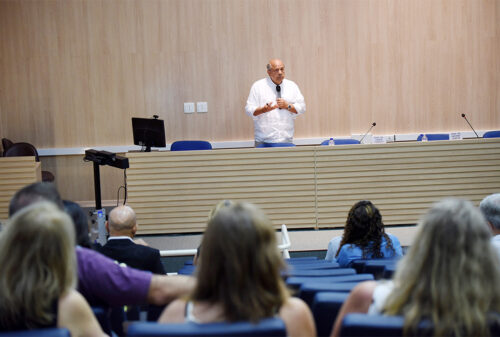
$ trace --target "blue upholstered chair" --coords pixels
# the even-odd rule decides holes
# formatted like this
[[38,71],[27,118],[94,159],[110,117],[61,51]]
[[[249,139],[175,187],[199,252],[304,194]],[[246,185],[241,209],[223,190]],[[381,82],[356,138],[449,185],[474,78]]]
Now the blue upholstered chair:
[[248,322],[226,323],[208,323],[200,324],[190,323],[168,324],[149,322],[140,322],[129,324],[127,336],[142,337],[171,337],[175,336],[180,337],[211,336],[233,336],[238,337],[265,336],[276,337],[281,336],[285,337],[287,334],[284,322],[278,318],[263,319],[258,324],[253,324]]
[[296,145],[292,143],[264,143],[257,145],[256,148],[260,148],[275,147],[295,147]]
[[[404,317],[399,316],[372,315],[355,313],[345,315],[343,320],[341,329],[340,336],[351,337],[371,336],[380,337],[403,336]],[[417,336],[433,336],[432,322],[425,320],[418,324]],[[500,336],[500,323],[493,321],[490,324],[490,330],[491,336]]]
[[314,256],[307,256],[305,257],[293,257],[286,259],[285,258],[285,262],[302,262],[306,261],[308,262],[313,261],[317,261],[319,260],[318,257]]
[[300,288],[298,296],[311,307],[313,302],[314,296],[319,292],[340,292],[349,293],[360,281],[347,282],[331,283],[313,281],[311,282],[307,282],[302,284]]
[[289,269],[294,270],[310,270],[329,269],[333,269],[340,268],[339,264],[335,262],[331,262],[329,263],[312,263],[308,264],[306,263],[298,264],[294,264],[288,265]]
[[299,270],[293,269],[289,270],[288,273],[290,276],[303,277],[315,277],[330,276],[351,275],[356,273],[355,269],[349,268],[336,268],[332,269],[321,269],[317,270],[313,269],[312,270],[308,269],[303,270],[297,269]]
[[318,292],[314,297],[311,309],[314,318],[318,336],[330,336],[335,320],[342,305],[349,295],[349,293],[343,292]]
[[352,275],[331,276],[321,277],[290,277],[286,279],[286,284],[290,287],[299,290],[302,284],[314,282],[315,283],[329,283],[331,284],[336,283],[355,282],[359,282],[371,280],[375,280],[372,274],[354,274]]
[[179,151],[198,150],[208,150],[212,149],[212,147],[211,143],[207,141],[195,140],[184,140],[182,141],[176,141],[171,144],[170,150],[173,151]]
[[[428,141],[449,140],[449,134],[447,133],[439,133],[437,134],[426,134]],[[417,141],[421,141],[423,136],[423,134],[421,134],[417,137]]]
[[19,337],[30,337],[34,336],[39,337],[71,337],[69,330],[62,328],[49,328],[47,329],[40,329],[30,330],[14,331],[4,332],[0,333],[0,336]]
[[[356,144],[360,144],[360,141],[355,139],[351,139],[347,138],[348,139],[334,139],[334,144],[337,145],[343,145]],[[324,140],[320,145],[328,145],[330,139],[326,139],[328,140]]]
[[[401,316],[367,315],[367,314],[352,313],[345,316],[343,320],[340,335],[353,337],[354,336],[403,336],[403,330],[404,318]],[[421,331],[417,336],[432,336],[432,325],[430,321],[424,321],[418,326]]]
[[483,138],[500,138],[500,130],[495,130],[497,131],[490,131],[486,132],[483,134]]

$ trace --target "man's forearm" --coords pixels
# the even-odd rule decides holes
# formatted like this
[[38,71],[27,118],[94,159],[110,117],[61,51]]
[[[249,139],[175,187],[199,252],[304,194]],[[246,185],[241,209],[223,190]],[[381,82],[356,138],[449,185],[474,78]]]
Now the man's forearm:
[[158,305],[164,305],[179,297],[189,294],[193,289],[196,281],[194,277],[179,275],[172,276],[160,275],[153,275],[148,293],[148,303]]

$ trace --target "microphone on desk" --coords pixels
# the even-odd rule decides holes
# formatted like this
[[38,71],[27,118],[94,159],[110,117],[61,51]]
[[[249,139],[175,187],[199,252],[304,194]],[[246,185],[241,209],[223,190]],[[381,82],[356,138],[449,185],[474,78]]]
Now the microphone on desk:
[[376,127],[376,122],[373,122],[369,129],[368,130],[363,136],[360,141],[361,144],[362,142],[366,136],[371,130],[375,125]]
[[277,97],[277,98],[281,98],[281,89],[280,85],[276,85]]
[[463,113],[462,112],[461,117],[463,117],[465,119],[468,124],[475,134],[477,138],[480,138],[477,133],[468,120],[465,114]]

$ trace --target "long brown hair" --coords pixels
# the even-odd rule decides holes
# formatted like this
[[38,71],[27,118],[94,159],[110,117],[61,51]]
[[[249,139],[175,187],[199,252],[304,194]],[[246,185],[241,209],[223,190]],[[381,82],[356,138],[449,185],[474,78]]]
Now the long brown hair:
[[49,325],[57,319],[53,313],[53,308],[62,294],[74,287],[76,277],[75,236],[71,218],[50,202],[39,202],[20,210],[10,219],[0,237],[0,312],[1,326],[12,327],[24,326],[31,328]]
[[277,247],[275,232],[270,221],[260,209],[250,204],[242,203],[220,209],[208,223],[202,242],[203,250],[197,273],[198,282],[190,298],[195,301],[206,301],[210,303],[222,305],[225,317],[229,321],[235,321],[244,320],[257,321],[263,318],[274,316],[289,296],[289,294],[279,272],[283,269],[284,264]]

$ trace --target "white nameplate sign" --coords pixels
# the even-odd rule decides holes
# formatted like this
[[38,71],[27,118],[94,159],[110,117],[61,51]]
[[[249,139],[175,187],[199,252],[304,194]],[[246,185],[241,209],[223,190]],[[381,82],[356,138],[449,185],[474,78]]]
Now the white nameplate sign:
[[450,140],[460,140],[464,139],[462,137],[462,133],[460,132],[451,132],[450,135]]
[[372,136],[372,144],[383,144],[387,143],[387,141],[385,136]]

